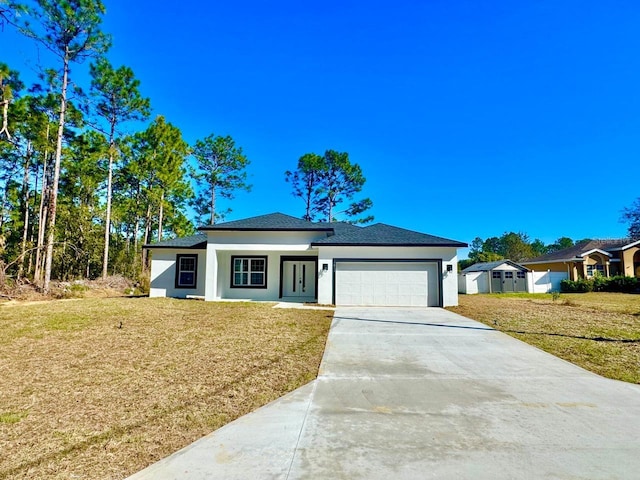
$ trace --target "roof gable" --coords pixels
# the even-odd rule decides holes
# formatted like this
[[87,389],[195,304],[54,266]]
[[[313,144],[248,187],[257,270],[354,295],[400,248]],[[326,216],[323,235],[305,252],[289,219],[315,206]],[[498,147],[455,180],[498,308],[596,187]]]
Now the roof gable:
[[344,222],[329,223],[325,222],[311,222],[280,213],[274,213],[228,222],[205,226],[199,228],[203,233],[189,237],[182,238],[146,245],[145,248],[205,248],[207,240],[207,231],[243,231],[252,232],[285,231],[310,231],[325,232],[326,238],[320,238],[312,242],[311,246],[421,246],[462,248],[469,246],[465,243],[380,223],[364,227],[358,226]]
[[179,248],[188,249],[206,249],[207,239],[207,235],[200,233],[195,235],[167,240],[162,241],[150,244],[144,245],[143,248],[166,248],[181,249]]
[[331,231],[334,229],[326,224],[315,223],[280,213],[272,213],[270,214],[262,215],[239,220],[204,226],[200,227],[199,230],[204,231],[296,231]]
[[562,250],[530,259],[522,262],[523,264],[536,263],[550,263],[568,261],[582,261],[584,257],[592,253],[599,252],[606,255],[611,256],[610,252],[618,250],[623,250],[636,243],[628,239],[614,239],[612,240],[586,240],[575,245]]
[[512,261],[507,259],[503,260],[488,262],[480,262],[472,265],[462,270],[461,273],[466,273],[484,271],[490,271],[496,269],[502,265],[507,264],[522,271],[527,271],[527,268]]
[[392,226],[385,224],[380,223],[365,227],[357,227],[352,225],[348,229],[342,226],[342,231],[336,229],[335,235],[313,242],[312,245],[355,246],[427,246],[466,247],[467,244],[444,238],[421,233]]

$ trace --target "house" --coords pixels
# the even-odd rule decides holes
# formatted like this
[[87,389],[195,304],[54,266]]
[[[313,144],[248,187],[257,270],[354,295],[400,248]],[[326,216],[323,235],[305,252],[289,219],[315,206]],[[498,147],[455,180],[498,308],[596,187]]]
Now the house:
[[565,249],[521,262],[525,267],[538,271],[565,272],[570,280],[589,278],[597,274],[608,276],[621,276],[640,277],[640,240],[622,239],[618,240],[587,240]]
[[344,223],[314,223],[279,213],[265,215],[201,227],[198,235],[145,245],[152,253],[150,297],[199,297],[208,301],[234,299],[277,301],[317,302],[321,304],[411,306],[457,306],[457,248],[467,247],[464,243],[383,224],[362,227]]
[[523,292],[528,292],[527,279],[527,268],[510,260],[497,260],[499,261],[477,263],[466,268],[460,272],[458,280],[459,282],[459,293],[471,294],[482,293]]

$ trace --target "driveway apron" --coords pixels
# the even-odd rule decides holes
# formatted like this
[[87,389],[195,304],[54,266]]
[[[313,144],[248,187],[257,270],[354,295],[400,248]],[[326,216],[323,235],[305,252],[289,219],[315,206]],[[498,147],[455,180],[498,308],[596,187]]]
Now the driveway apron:
[[179,478],[272,479],[627,479],[640,477],[640,386],[602,378],[479,323],[438,308],[362,308],[337,308],[317,381],[310,384],[230,424],[130,478],[138,480]]

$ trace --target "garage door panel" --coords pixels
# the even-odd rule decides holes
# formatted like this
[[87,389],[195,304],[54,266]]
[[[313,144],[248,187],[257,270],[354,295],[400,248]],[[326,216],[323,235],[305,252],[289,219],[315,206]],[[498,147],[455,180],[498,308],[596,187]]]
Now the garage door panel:
[[439,304],[437,263],[433,262],[336,262],[336,304],[341,305],[414,306],[435,306]]

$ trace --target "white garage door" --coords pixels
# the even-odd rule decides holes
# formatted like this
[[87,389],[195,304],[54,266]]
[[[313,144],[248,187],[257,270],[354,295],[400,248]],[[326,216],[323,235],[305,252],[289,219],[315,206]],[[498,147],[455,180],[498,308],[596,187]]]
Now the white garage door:
[[439,300],[437,263],[407,262],[336,262],[336,305],[408,306],[439,306]]

